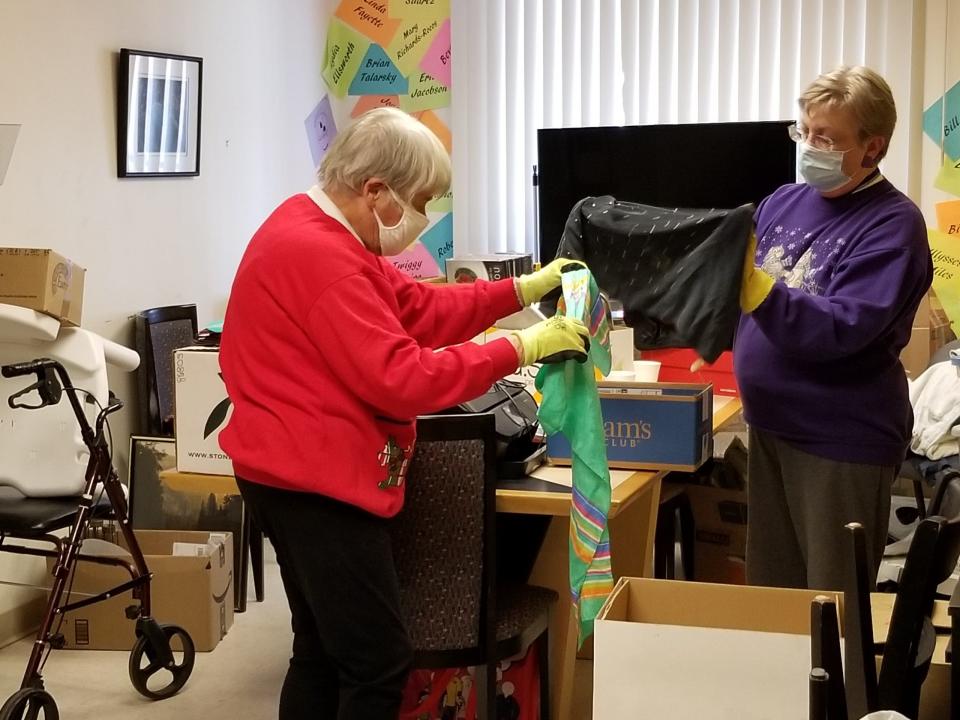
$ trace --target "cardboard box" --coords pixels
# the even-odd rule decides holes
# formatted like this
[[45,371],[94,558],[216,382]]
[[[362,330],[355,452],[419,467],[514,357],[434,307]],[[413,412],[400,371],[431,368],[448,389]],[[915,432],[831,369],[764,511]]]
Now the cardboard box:
[[175,400],[175,429],[177,453],[177,469],[182,472],[233,476],[232,462],[219,446],[219,432],[226,425],[233,408],[220,373],[218,348],[189,347],[176,350],[174,354]]
[[740,397],[733,369],[733,355],[730,351],[722,353],[714,363],[704,366],[696,373],[690,373],[690,366],[698,357],[694,350],[676,348],[660,350],[644,350],[640,352],[640,358],[646,360],[657,360],[661,362],[659,382],[713,384],[714,394],[735,397]]
[[0,248],[0,303],[26,307],[56,317],[66,324],[77,326],[81,325],[85,269],[50,249],[16,248]]
[[901,352],[900,359],[909,378],[915,379],[926,370],[930,363],[932,342],[930,328],[913,326],[909,342]]
[[[229,532],[211,555],[193,556],[173,556],[174,543],[207,543],[210,532],[137,530],[136,535],[153,578],[151,585],[152,615],[160,624],[177,624],[188,631],[198,651],[212,651],[232,625],[234,609],[233,586],[233,544]],[[135,643],[135,622],[126,617],[124,609],[136,603],[128,591],[102,602],[84,607],[67,614],[60,631],[65,637],[67,649],[129,650]],[[74,592],[97,594],[131,579],[129,573],[120,568],[80,561],[77,566],[73,586]],[[87,540],[82,547],[85,554],[124,555],[127,549],[107,543]],[[51,569],[54,561],[50,559],[48,565]]]
[[[632,469],[660,469],[693,471],[713,455],[712,412],[713,397],[711,386],[662,383],[622,383],[600,382],[598,386],[606,440],[608,464],[611,468]],[[561,433],[547,438],[547,458],[556,465],[571,465],[571,449],[568,440]]]
[[[810,670],[810,606],[816,591],[718,585],[622,577],[599,614],[595,627],[593,716],[602,720],[732,718],[739,720],[807,720],[808,677]],[[841,599],[832,594],[839,608]]]
[[451,283],[473,282],[478,279],[493,281],[516,276],[532,272],[532,256],[528,254],[512,254],[505,253],[483,256],[471,256],[459,258],[450,258],[445,261],[447,281]]
[[698,581],[745,585],[745,565],[747,522],[747,489],[732,489],[693,484],[682,485],[691,503],[695,532],[694,579]]

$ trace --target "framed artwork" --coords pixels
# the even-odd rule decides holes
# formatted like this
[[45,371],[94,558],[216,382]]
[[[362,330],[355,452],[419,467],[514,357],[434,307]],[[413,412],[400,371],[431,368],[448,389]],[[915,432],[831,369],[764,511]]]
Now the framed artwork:
[[176,469],[176,442],[171,438],[132,436],[130,445],[129,484],[131,524],[134,529],[207,531],[212,532],[231,532],[233,537],[235,606],[238,610],[242,607],[242,582],[248,569],[245,547],[245,524],[243,500],[232,478],[214,475],[189,475],[189,481],[175,473],[165,473]]
[[149,177],[198,176],[200,169],[200,133],[202,86],[202,58],[126,49],[121,49],[118,72],[118,125],[117,156],[119,177]]

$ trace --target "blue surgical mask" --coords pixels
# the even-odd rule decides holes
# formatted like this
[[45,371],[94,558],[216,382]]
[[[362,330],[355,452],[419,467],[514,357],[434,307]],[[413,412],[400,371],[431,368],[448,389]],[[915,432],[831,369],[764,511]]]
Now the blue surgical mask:
[[820,192],[830,192],[843,186],[852,179],[842,171],[842,164],[844,155],[843,151],[819,149],[800,141],[797,147],[797,174],[804,182]]

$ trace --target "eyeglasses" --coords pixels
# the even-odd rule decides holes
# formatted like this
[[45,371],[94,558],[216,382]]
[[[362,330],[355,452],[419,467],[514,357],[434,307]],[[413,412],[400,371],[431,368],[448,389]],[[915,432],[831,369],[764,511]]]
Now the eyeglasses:
[[795,142],[799,143],[803,142],[815,148],[822,150],[833,151],[837,149],[833,140],[827,137],[820,135],[815,135],[811,136],[808,132],[800,128],[796,122],[787,127],[790,138]]

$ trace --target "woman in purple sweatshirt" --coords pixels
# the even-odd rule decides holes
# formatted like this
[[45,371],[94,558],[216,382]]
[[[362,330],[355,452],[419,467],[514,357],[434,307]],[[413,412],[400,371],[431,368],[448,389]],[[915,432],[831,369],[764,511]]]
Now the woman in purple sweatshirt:
[[897,117],[891,90],[881,76],[862,66],[822,74],[799,98],[800,120],[790,132],[798,144],[798,174],[804,183],[781,187],[759,205],[756,215],[756,252],[748,254],[741,296],[743,313],[734,344],[735,370],[750,431],[747,579],[753,585],[842,589],[848,552],[844,524],[857,520],[868,530],[868,555],[878,569],[887,533],[891,486],[908,445],[913,421],[905,373],[898,356],[908,341],[917,307],[931,284],[933,272],[924,219],[916,205],[882,176],[877,166],[887,151]]

